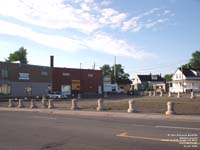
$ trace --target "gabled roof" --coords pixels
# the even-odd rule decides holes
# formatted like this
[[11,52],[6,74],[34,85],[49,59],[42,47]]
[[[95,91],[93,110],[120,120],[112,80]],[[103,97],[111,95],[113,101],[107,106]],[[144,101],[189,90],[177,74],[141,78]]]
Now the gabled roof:
[[141,81],[141,82],[154,81],[165,81],[164,78],[163,78],[159,75],[138,75],[138,76]]
[[[190,68],[192,69],[186,68],[179,68],[180,72],[181,70],[183,74],[187,77],[200,77],[200,69],[194,69]],[[195,73],[196,71],[196,75]]]

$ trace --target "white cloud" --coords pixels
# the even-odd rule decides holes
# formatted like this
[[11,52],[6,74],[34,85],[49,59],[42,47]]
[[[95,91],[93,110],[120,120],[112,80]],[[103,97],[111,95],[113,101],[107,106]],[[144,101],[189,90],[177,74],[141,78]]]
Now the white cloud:
[[[170,16],[171,11],[169,10],[162,10],[158,8],[154,8],[149,11],[143,13],[133,17],[127,21],[125,21],[123,22],[122,31],[129,31],[129,30],[133,32],[137,32],[143,29],[149,29],[155,27],[155,26],[167,21],[169,21],[169,18],[168,20],[167,15]],[[165,15],[164,19],[163,16],[164,15]],[[162,13],[163,15],[161,15]]]
[[131,45],[124,40],[117,39],[113,39],[112,37],[105,34],[101,34],[97,33],[94,37],[90,38],[82,39],[74,39],[61,36],[58,36],[41,33],[35,32],[32,30],[28,28],[22,27],[18,25],[10,23],[4,21],[0,21],[0,34],[10,35],[12,36],[16,36],[28,39],[37,43],[48,46],[54,48],[58,48],[66,51],[70,51],[87,50],[85,49],[101,52],[112,55],[130,57],[139,59],[142,58],[149,56],[153,56],[154,55],[143,51],[139,51],[135,49],[135,46]]
[[14,36],[18,36],[23,38],[28,39],[37,43],[51,47],[56,48],[58,48],[67,51],[75,51],[79,49],[83,49],[84,47],[80,41],[64,37],[59,36],[51,35],[35,32],[28,28],[22,27],[18,25],[10,23],[4,21],[0,21],[0,34],[2,34]]
[[138,59],[144,58],[148,56],[154,56],[154,54],[149,53],[142,51],[140,51],[136,50],[135,46],[129,44],[124,40],[117,39],[113,39],[113,38],[107,35],[103,34],[97,34],[95,37],[95,38],[85,41],[85,43],[88,47],[88,48],[96,50],[102,52],[117,56],[121,56],[130,57]]

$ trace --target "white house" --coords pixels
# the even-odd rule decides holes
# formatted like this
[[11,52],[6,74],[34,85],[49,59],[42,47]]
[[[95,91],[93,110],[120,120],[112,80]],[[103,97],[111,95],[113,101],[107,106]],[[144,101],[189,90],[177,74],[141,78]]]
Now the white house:
[[144,90],[152,89],[157,90],[161,90],[165,91],[166,89],[165,82],[164,78],[161,77],[161,75],[154,75],[150,74],[148,75],[137,75],[133,78],[131,86],[131,89],[139,91]]
[[179,92],[188,92],[192,90],[194,91],[198,91],[199,93],[200,89],[200,69],[194,69],[182,68],[178,68],[174,74],[172,78],[172,87],[169,88],[170,92],[176,93]]

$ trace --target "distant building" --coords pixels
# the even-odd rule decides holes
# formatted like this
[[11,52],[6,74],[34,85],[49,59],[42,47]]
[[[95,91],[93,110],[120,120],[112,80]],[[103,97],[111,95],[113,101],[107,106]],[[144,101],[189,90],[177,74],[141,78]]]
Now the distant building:
[[0,97],[32,97],[45,95],[46,97],[50,93],[54,92],[58,92],[62,94],[70,96],[80,94],[93,95],[102,94],[103,90],[103,79],[101,70],[80,69],[68,68],[64,68],[54,67],[54,58],[52,55],[50,58],[50,67],[40,66],[25,64],[5,62],[0,62]]
[[194,91],[200,91],[200,69],[194,69],[182,68],[178,68],[174,74],[172,78],[172,87],[170,87],[170,91],[175,93],[180,92],[185,92],[193,90]]
[[0,96],[10,96],[14,97],[37,96],[45,95],[47,94],[50,89],[51,91],[52,84],[51,80],[52,80],[51,67],[39,66],[25,64],[15,63],[4,62],[0,62]]
[[103,82],[102,71],[100,70],[83,69],[65,68],[60,68],[54,67],[53,70],[53,81],[52,79],[53,87],[53,91],[60,91],[61,93],[65,93],[67,95],[88,94],[86,95],[102,94],[103,88]]
[[150,74],[148,75],[137,75],[133,78],[131,86],[132,91],[133,90],[139,91],[150,90],[161,90],[165,91],[166,89],[165,79],[160,76],[162,75],[154,75]]

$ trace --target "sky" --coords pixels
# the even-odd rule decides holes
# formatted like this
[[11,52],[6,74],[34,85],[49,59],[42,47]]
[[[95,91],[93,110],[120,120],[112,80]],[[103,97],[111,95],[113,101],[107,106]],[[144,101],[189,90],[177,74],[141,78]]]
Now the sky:
[[192,53],[196,50],[200,50],[200,0],[5,0],[0,0],[0,61],[4,61],[10,54],[17,50],[22,46],[27,49],[29,64],[49,66],[50,55],[54,55],[55,67],[77,68],[92,69],[95,63],[95,69],[98,69],[105,64],[113,65],[115,56],[117,64],[122,64],[124,70],[132,76],[136,74],[163,74],[174,73],[177,67],[188,62]]

